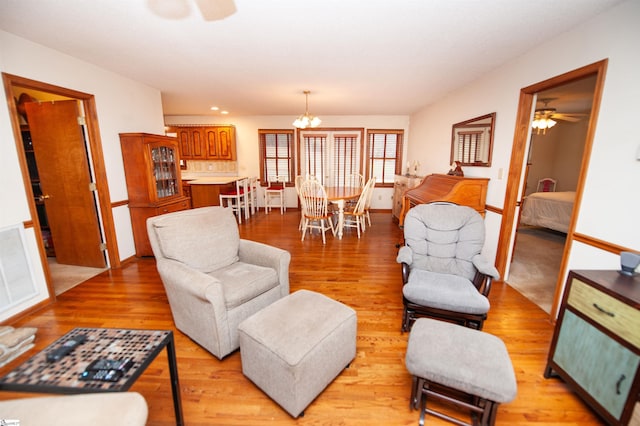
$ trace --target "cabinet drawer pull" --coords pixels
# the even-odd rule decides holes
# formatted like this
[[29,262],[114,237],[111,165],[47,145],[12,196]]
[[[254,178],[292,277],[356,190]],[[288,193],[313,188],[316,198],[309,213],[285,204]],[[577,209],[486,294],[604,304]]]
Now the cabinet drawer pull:
[[619,395],[621,394],[620,389],[621,384],[626,378],[626,377],[623,373],[620,378],[618,380],[616,384],[616,394]]
[[612,312],[608,311],[601,307],[596,303],[593,303],[593,305],[596,309],[605,314],[611,317],[613,317],[616,315]]

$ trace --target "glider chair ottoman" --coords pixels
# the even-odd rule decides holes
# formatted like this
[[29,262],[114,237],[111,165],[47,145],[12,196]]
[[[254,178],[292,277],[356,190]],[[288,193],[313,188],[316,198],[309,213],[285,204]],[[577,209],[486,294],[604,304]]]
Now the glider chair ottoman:
[[[504,343],[496,336],[452,323],[429,318],[419,318],[415,322],[410,332],[406,355],[406,367],[412,376],[412,388],[410,402],[410,409],[420,409],[420,425],[424,424],[426,413],[459,425],[494,425],[499,404],[513,401],[517,392],[517,384],[512,364]],[[441,400],[470,411],[473,423],[465,423],[460,419],[427,407],[427,398]]]
[[326,388],[355,357],[357,322],[356,313],[352,308],[318,293],[306,290],[299,290],[267,307],[241,323],[239,329],[242,370],[245,375],[294,418],[304,415],[305,408]]
[[231,209],[220,207],[205,207],[171,213],[149,218],[147,222],[147,230],[159,273],[163,283],[176,327],[190,338],[220,359],[239,348],[238,325],[244,320],[274,302],[289,294],[289,266],[291,257],[288,251],[257,242],[239,238],[238,225]]

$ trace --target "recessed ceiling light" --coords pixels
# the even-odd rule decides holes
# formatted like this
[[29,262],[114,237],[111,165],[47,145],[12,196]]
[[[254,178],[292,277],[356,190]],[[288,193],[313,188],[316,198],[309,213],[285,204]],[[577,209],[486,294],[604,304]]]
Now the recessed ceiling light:
[[229,113],[228,111],[224,110],[219,112],[222,114],[226,114],[225,115]]
[[212,111],[216,111],[219,110],[219,107],[215,106],[213,106],[210,108]]

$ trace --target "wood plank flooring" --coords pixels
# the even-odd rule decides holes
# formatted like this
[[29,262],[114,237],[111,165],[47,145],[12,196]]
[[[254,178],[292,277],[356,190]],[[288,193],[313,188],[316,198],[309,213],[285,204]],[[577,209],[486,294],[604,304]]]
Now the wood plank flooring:
[[[107,271],[59,296],[56,303],[17,321],[12,325],[37,327],[36,348],[0,370],[2,375],[74,327],[97,327],[171,329],[175,331],[182,400],[186,425],[416,425],[419,413],[408,409],[411,379],[405,368],[404,359],[408,335],[400,332],[402,302],[399,265],[395,261],[401,230],[392,222],[390,213],[372,214],[373,226],[358,239],[353,230],[347,230],[342,241],[328,236],[326,246],[317,232],[301,241],[298,230],[299,212],[290,210],[283,215],[273,212],[267,215],[261,212],[240,226],[241,237],[268,243],[289,250],[292,255],[290,270],[291,292],[303,288],[323,293],[354,308],[358,315],[357,356],[350,368],[344,371],[307,409],[303,418],[293,419],[241,374],[240,355],[237,351],[220,361],[175,329],[164,291],[152,258],[130,261],[120,269]],[[546,313],[506,284],[496,283],[490,295],[491,310],[484,330],[503,338],[510,353],[518,382],[518,395],[514,402],[499,407],[497,425],[599,425],[602,421],[558,379],[543,379],[543,372],[553,328]],[[175,425],[166,356],[163,352],[131,388],[145,396],[149,406],[149,425]],[[23,393],[0,392],[0,399],[31,396]],[[427,425],[448,424],[438,419],[427,417]]]

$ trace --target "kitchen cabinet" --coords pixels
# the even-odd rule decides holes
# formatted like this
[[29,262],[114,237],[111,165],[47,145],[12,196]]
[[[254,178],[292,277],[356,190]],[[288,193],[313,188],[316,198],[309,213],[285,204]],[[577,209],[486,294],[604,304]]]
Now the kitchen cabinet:
[[394,178],[394,185],[393,198],[392,211],[393,219],[397,222],[399,221],[401,210],[402,212],[402,203],[403,195],[406,190],[411,189],[415,187],[420,184],[423,178],[418,176],[396,175]]
[[175,129],[179,145],[180,158],[183,160],[204,160],[207,158],[206,153],[207,153],[202,128],[198,127],[181,127]]
[[184,160],[213,160],[236,161],[236,141],[235,126],[226,125],[224,126],[169,126],[168,132],[176,134],[178,139],[180,154],[180,158]]
[[143,133],[121,133],[120,137],[128,195],[129,209],[131,216],[136,253],[138,257],[153,255],[146,231],[146,220],[150,217],[166,213],[189,209],[189,198],[182,195],[182,187],[181,174],[179,166],[179,152],[177,138]]
[[636,276],[625,276],[616,271],[596,271],[585,270],[570,272],[549,352],[547,365],[544,373],[545,377],[559,376],[610,425],[628,425],[635,410],[639,410],[638,395],[640,391],[639,365],[640,361],[640,278]]

